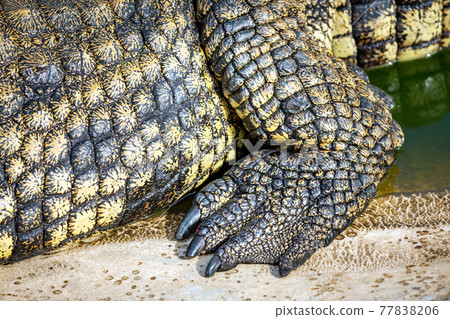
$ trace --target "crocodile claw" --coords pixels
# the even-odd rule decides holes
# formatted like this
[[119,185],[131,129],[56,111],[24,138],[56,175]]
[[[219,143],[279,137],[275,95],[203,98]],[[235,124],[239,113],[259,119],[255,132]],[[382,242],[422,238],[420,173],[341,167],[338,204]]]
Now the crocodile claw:
[[176,231],[175,238],[178,240],[186,239],[195,229],[199,223],[200,222],[201,214],[200,208],[196,205],[194,205],[183,219],[179,225]]
[[214,255],[209,262],[206,269],[205,274],[206,277],[210,277],[214,275],[215,273],[220,267],[222,263],[220,257],[216,255]]
[[280,265],[279,268],[279,273],[280,277],[285,277],[290,274],[293,269],[294,268],[290,267]]
[[206,244],[206,243],[202,236],[195,236],[193,240],[191,242],[188,248],[186,253],[186,257],[190,257],[190,258],[198,256],[202,251],[204,248]]

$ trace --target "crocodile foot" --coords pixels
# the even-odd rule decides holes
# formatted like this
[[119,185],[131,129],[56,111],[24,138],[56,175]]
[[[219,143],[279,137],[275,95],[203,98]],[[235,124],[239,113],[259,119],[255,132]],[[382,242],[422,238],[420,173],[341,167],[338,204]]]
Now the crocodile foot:
[[196,233],[185,255],[192,258],[203,252],[214,254],[207,267],[205,275],[212,276],[215,272],[228,270],[240,263],[265,263],[278,265],[280,275],[285,276],[302,264],[319,248],[328,245],[341,231],[345,229],[366,206],[375,193],[378,185],[380,171],[372,167],[374,174],[359,174],[353,168],[357,166],[350,162],[348,166],[342,167],[339,163],[344,155],[342,152],[324,152],[320,151],[282,154],[278,151],[266,150],[246,157],[238,163],[220,179],[214,181],[201,190],[194,200],[194,205],[180,224],[176,233],[177,240],[187,238],[195,229]]

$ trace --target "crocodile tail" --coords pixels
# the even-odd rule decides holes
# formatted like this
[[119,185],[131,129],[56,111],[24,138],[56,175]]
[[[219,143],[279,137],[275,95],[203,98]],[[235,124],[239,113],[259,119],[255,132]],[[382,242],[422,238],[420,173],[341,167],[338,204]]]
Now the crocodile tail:
[[321,45],[327,48],[331,48],[332,47],[334,31],[336,27],[337,18],[335,18],[337,14],[336,9],[336,0],[312,0],[310,1],[306,1],[305,7],[306,9],[305,13],[306,13],[307,28],[309,29],[311,34],[316,38]]
[[450,47],[450,0],[443,0],[442,24],[442,34],[440,42],[440,44],[442,48],[446,48]]
[[351,0],[352,4],[352,18],[353,36],[356,42],[357,48],[357,60],[359,66],[364,67],[371,67],[384,64],[395,61],[397,54],[397,49],[396,26],[397,21],[395,0]]
[[404,61],[423,57],[436,52],[441,48],[446,48],[450,46],[450,0],[337,0],[337,12],[335,18],[335,28],[334,32],[335,38],[333,51],[337,57],[348,58],[352,50],[351,39],[356,42],[357,64],[362,67],[372,67],[396,61]]
[[357,49],[354,37],[353,36],[352,13],[351,0],[336,0],[335,22],[335,26],[333,30],[333,34],[332,49],[335,56],[340,58],[350,63],[357,64]]

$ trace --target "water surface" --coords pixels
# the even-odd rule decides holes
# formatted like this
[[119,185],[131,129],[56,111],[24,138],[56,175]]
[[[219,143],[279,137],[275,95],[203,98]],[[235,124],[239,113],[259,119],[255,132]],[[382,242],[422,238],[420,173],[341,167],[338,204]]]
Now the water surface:
[[392,112],[393,116],[401,126],[405,135],[405,144],[398,153],[396,164],[390,169],[389,174],[380,186],[378,194],[405,192],[419,192],[446,189],[450,189],[450,50],[444,50],[426,59],[400,63],[367,71],[372,84],[376,85],[390,94],[396,105]]

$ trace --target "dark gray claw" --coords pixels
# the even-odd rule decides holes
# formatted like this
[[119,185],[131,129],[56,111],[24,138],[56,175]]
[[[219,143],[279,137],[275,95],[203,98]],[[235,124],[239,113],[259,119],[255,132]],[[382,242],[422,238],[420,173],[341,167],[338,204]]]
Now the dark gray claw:
[[206,243],[202,236],[197,235],[194,238],[191,242],[187,250],[186,255],[188,257],[195,257],[199,255],[205,247]]
[[180,223],[176,231],[175,238],[178,240],[184,239],[188,237],[195,229],[199,223],[200,221],[201,215],[200,208],[196,205],[194,205]]
[[206,269],[205,274],[206,277],[210,277],[215,274],[215,273],[220,267],[222,263],[220,259],[221,258],[216,255],[214,255],[209,262]]
[[281,266],[280,264],[279,269],[279,273],[281,277],[285,277],[294,269],[285,266]]

